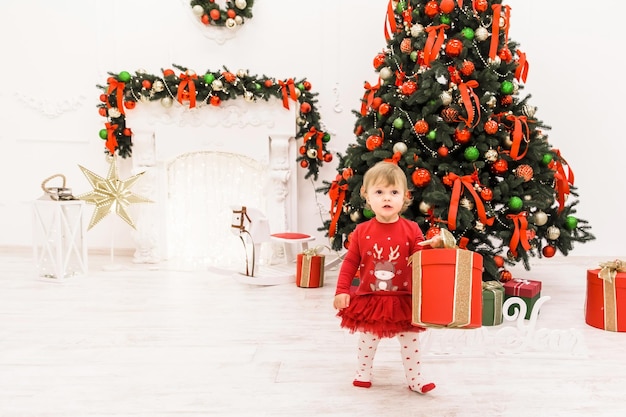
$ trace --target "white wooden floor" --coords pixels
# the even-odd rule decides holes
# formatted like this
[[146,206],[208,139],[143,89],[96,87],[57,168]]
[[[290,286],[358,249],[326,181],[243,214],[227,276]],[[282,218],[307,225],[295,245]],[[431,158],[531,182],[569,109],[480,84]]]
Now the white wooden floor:
[[584,322],[586,271],[604,260],[570,257],[536,262],[530,272],[515,268],[514,277],[543,280],[542,295],[551,297],[543,306],[533,330],[510,321],[501,326],[470,330],[431,330],[424,340],[424,370],[438,386],[425,397],[407,390],[396,339],[386,340],[379,346],[372,389],[353,388],[356,337],[340,329],[332,305],[336,272],[328,272],[324,288],[302,289],[293,284],[259,287],[241,284],[230,276],[204,272],[180,272],[133,265],[128,258],[116,258],[124,267],[116,271],[103,271],[109,257],[90,255],[90,274],[61,283],[44,282],[34,276],[30,251],[1,249],[0,262],[0,417],[82,417],[319,416],[469,416],[623,416],[626,411],[626,334],[595,329]]

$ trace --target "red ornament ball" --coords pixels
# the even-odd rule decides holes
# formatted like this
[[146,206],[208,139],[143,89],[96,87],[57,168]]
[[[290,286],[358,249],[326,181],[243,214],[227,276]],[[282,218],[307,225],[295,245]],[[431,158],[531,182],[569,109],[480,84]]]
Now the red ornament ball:
[[511,272],[507,270],[504,270],[500,272],[500,281],[503,282],[507,282],[512,280],[512,274]]
[[430,239],[440,234],[441,230],[439,227],[435,226],[431,226],[427,231],[425,237],[426,239]]
[[440,6],[440,10],[444,13],[447,14],[451,13],[454,9],[455,8],[455,4],[453,0],[441,0]]
[[527,182],[531,180],[533,176],[534,172],[532,167],[531,166],[526,164],[521,164],[523,165],[518,166],[515,171],[515,175],[520,178],[523,178],[524,182]]
[[136,102],[134,101],[125,101],[123,106],[130,110],[134,109],[136,106]]
[[266,79],[264,82],[264,86],[267,88],[269,88],[273,86],[273,81],[270,79]]
[[381,103],[378,109],[379,113],[384,116],[388,115],[391,111],[391,106],[387,103]]
[[354,132],[356,136],[360,136],[363,133],[364,129],[362,125],[358,125],[355,129],[355,131]]
[[449,152],[449,150],[446,146],[442,146],[438,148],[437,153],[440,157],[444,157],[448,156]]
[[305,90],[307,91],[311,90],[312,86],[310,82],[308,81],[304,81],[303,84]]
[[507,63],[509,63],[512,61],[513,57],[512,53],[511,52],[508,48],[504,48],[499,51],[498,50],[498,55],[501,60]]
[[211,96],[210,100],[210,104],[214,106],[219,106],[221,103],[221,98],[220,100],[219,96]]
[[489,5],[487,0],[474,0],[473,3],[473,5],[476,11],[480,12],[484,12],[487,10],[488,6]]
[[215,20],[219,20],[220,18],[220,11],[217,9],[213,9],[210,11],[210,15],[211,19]]
[[378,97],[375,97],[372,101],[371,107],[373,108],[371,109],[377,110],[379,109],[382,103],[382,98]]
[[304,159],[300,161],[300,166],[303,168],[308,168],[309,166],[309,162],[305,159]]
[[300,146],[299,149],[299,154],[302,155],[306,154],[307,150],[308,149],[304,146]]
[[401,90],[402,94],[406,95],[410,95],[414,93],[417,89],[417,85],[418,84],[413,81],[406,81],[408,82],[404,82],[401,86]]
[[475,66],[472,61],[464,60],[461,66],[460,71],[463,75],[468,76],[469,76],[473,73],[475,69]]
[[487,134],[491,135],[496,134],[499,128],[499,123],[492,119],[487,120],[484,125],[484,130]]
[[403,53],[410,53],[412,50],[412,39],[408,37],[406,38],[405,38],[401,41],[400,48]]
[[413,173],[411,178],[414,185],[418,187],[423,187],[427,185],[431,180],[431,175],[429,171],[427,169],[423,168],[417,168]]
[[333,157],[333,155],[331,153],[327,153],[323,155],[323,158],[324,162],[328,163],[332,161]]
[[495,174],[503,174],[507,172],[508,168],[508,164],[506,160],[502,159],[498,159],[492,164],[491,169]]
[[106,117],[107,115],[107,109],[104,107],[100,107],[98,110],[99,115],[103,117]]
[[481,189],[480,194],[481,198],[485,201],[491,201],[493,198],[493,192],[490,188],[486,188],[486,187]]
[[200,19],[203,24],[208,25],[210,21],[209,16],[207,14],[203,14]]
[[469,142],[471,137],[471,132],[467,129],[456,129],[454,133],[455,141],[461,144],[465,144]]
[[300,106],[300,112],[304,114],[306,114],[310,112],[312,108],[311,105],[307,102],[303,102]]
[[372,135],[367,138],[366,143],[366,148],[371,151],[372,151],[381,146],[383,142],[383,140],[381,136],[376,135]]
[[451,57],[457,57],[461,54],[463,47],[463,42],[458,39],[452,39],[446,44],[445,51],[446,55],[450,56]]
[[343,169],[341,175],[343,179],[347,180],[353,176],[353,169],[349,167]]
[[438,14],[440,9],[439,10],[439,6],[437,2],[433,0],[431,0],[426,3],[425,7],[424,12],[428,17],[432,18]]
[[502,97],[501,96],[500,102],[503,107],[505,107],[510,106],[513,102],[513,97],[510,95],[506,95]]
[[502,256],[496,255],[493,258],[496,267],[501,268],[504,266],[504,259]]
[[236,13],[233,9],[229,9],[227,12],[227,16],[232,19],[236,17]]
[[427,122],[423,119],[422,119],[420,120],[419,120],[415,123],[414,128],[416,133],[422,135],[426,134],[429,130],[429,126]]
[[549,245],[547,246],[546,246],[542,249],[542,253],[545,257],[550,258],[554,256],[556,252],[556,248],[554,246]]
[[142,83],[142,87],[146,89],[150,89],[152,86],[152,82],[149,80],[143,80]]
[[373,67],[377,69],[383,65],[384,65],[386,56],[384,53],[380,53],[376,55],[373,61]]

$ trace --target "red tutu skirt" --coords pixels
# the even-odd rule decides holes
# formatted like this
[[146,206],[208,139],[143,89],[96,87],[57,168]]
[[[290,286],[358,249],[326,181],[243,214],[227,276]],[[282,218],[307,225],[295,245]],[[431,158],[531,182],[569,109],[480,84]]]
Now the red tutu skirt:
[[339,311],[337,316],[341,318],[341,327],[348,329],[352,332],[364,332],[374,334],[380,337],[394,337],[399,333],[408,331],[417,332],[423,331],[426,329],[412,324],[412,299],[410,294],[396,294],[385,292],[383,296],[375,293],[354,296],[350,301],[350,305],[346,308]]

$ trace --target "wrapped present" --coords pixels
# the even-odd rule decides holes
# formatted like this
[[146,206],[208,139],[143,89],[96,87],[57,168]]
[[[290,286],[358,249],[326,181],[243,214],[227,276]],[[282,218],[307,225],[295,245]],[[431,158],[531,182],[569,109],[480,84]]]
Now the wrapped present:
[[601,269],[587,270],[587,291],[585,305],[585,317],[586,323],[594,327],[609,331],[622,332],[626,332],[626,262],[618,260],[615,261],[600,263]]
[[504,286],[498,281],[487,281],[482,283],[482,300],[483,304],[482,311],[482,326],[493,326],[502,324],[503,320],[503,315],[502,310],[504,299]]
[[409,258],[412,268],[413,297],[412,302],[412,320],[415,325],[426,327],[475,328],[482,326],[482,272],[483,260],[480,254],[462,249],[444,248],[446,249],[429,249],[418,251]]
[[[503,284],[505,295],[505,300],[512,297],[518,297],[522,299],[527,306],[527,310],[525,315],[525,319],[530,319],[531,313],[537,300],[540,298],[542,285],[541,281],[521,279],[513,279]],[[517,306],[513,305],[509,307],[508,314],[513,314]]]
[[325,256],[320,253],[325,247],[323,246],[304,250],[303,253],[297,255],[297,265],[296,284],[298,287],[311,288],[323,287],[324,275],[324,270]]

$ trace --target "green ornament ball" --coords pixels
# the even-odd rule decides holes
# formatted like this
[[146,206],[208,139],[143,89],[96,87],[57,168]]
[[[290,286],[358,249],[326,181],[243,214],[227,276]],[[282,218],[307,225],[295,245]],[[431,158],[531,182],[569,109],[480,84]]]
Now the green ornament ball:
[[215,76],[211,73],[208,73],[204,75],[204,79],[205,83],[210,84],[215,80]]
[[118,79],[121,81],[126,83],[127,82],[131,80],[131,76],[129,72],[125,71],[123,71],[118,74]]
[[366,208],[364,209],[363,210],[363,214],[366,218],[370,219],[374,217],[375,217],[375,213],[370,209]]
[[508,207],[513,210],[519,210],[523,207],[523,203],[522,199],[516,196],[514,196],[509,199],[508,203]]
[[254,83],[254,86],[257,91],[261,90],[262,89],[262,85],[258,83]]
[[573,230],[577,228],[578,223],[578,219],[576,217],[569,215],[571,216],[567,216],[565,220],[565,225],[566,229],[571,230]]
[[475,161],[479,158],[480,154],[479,150],[474,146],[469,146],[471,147],[466,148],[464,152],[464,156],[466,160],[471,162]]
[[473,40],[475,36],[474,30],[473,29],[469,27],[464,27],[461,32],[464,38],[469,40]]
[[413,51],[410,53],[410,57],[411,61],[416,62],[418,57],[418,55],[417,51]]
[[325,143],[330,141],[331,139],[331,138],[330,134],[326,133],[325,133],[322,138],[322,141],[325,142]]
[[297,86],[297,88],[301,91],[305,91],[305,87],[303,83],[299,83]]
[[544,165],[548,165],[552,162],[553,158],[553,157],[551,154],[547,153],[548,154],[544,154],[542,158],[542,162]]
[[430,130],[427,134],[427,139],[432,141],[436,139],[436,130]]
[[441,15],[439,21],[440,19],[440,23],[445,24],[450,24],[451,20],[450,16],[446,15]]
[[394,128],[398,129],[402,129],[404,125],[404,121],[402,118],[398,117],[399,118],[394,119],[393,124]]
[[108,135],[107,129],[101,129],[99,132],[99,137],[104,140],[107,139]]
[[513,93],[514,89],[514,84],[510,81],[504,81],[501,83],[500,90],[503,94],[508,94],[506,95]]

